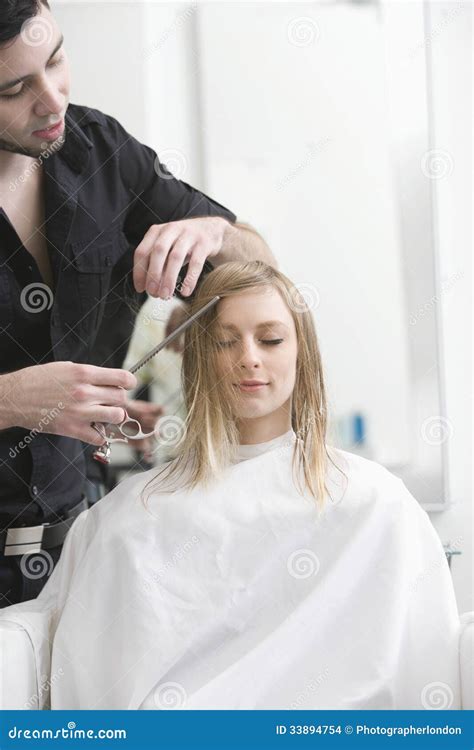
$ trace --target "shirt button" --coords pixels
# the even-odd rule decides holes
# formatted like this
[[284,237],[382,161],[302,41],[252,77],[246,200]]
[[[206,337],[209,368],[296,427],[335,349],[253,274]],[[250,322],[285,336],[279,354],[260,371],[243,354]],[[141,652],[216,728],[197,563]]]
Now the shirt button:
[[32,485],[31,491],[33,496],[37,496],[38,494],[38,488],[35,484],[33,487]]

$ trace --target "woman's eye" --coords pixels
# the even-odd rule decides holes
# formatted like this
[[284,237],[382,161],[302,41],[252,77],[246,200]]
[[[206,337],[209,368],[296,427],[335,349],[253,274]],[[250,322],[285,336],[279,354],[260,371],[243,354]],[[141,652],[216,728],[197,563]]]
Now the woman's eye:
[[[260,341],[261,343],[265,345],[272,346],[277,345],[283,342],[283,338],[277,338],[279,339],[261,340]],[[234,344],[236,342],[234,341],[220,341],[219,343],[218,341],[218,346],[223,347],[223,348],[228,347]]]
[[21,95],[24,91],[24,87],[22,87],[18,92],[11,94],[1,94],[2,98],[15,98]]

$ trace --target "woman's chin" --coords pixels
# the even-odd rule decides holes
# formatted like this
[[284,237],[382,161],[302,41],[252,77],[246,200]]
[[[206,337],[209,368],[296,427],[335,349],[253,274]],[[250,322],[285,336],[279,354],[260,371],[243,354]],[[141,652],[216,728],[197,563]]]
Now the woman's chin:
[[269,416],[273,413],[273,409],[269,409],[262,406],[259,409],[258,406],[254,404],[244,408],[240,408],[237,412],[237,420],[249,420]]

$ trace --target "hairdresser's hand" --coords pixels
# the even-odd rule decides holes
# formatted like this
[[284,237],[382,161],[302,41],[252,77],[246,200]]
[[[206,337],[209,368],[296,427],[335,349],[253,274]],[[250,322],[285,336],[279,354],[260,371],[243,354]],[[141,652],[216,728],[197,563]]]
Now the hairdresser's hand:
[[165,299],[173,295],[179,271],[186,262],[190,265],[180,291],[185,297],[193,292],[207,258],[215,257],[222,248],[226,231],[237,231],[230,222],[221,217],[203,217],[182,220],[151,226],[135,251],[134,258],[133,278],[135,289],[140,293],[146,290],[149,295]]
[[122,422],[127,401],[127,389],[136,388],[137,379],[129,371],[63,361],[34,366],[0,376],[0,429],[16,426],[29,430],[72,437],[94,445],[102,445],[104,441],[91,426],[91,422],[118,424]]

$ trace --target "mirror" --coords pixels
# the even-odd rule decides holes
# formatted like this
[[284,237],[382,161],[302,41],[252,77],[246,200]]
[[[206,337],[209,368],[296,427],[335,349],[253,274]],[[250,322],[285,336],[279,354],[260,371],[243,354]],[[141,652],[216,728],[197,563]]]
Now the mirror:
[[[426,43],[426,13],[421,2],[313,2],[309,3],[58,3],[56,13],[64,31],[74,73],[72,99],[116,116],[135,137],[155,149],[173,173],[221,202],[262,233],[278,259],[280,269],[296,282],[313,310],[324,361],[331,414],[331,443],[379,462],[403,479],[426,510],[442,510],[447,504],[445,449],[451,426],[444,416],[443,386],[440,376],[442,349],[436,302],[443,290],[439,279],[434,216],[433,181],[442,170],[450,170],[449,154],[433,148],[430,114],[430,45]],[[80,36],[73,35],[79,21],[88,28],[89,57],[85,65]]]

